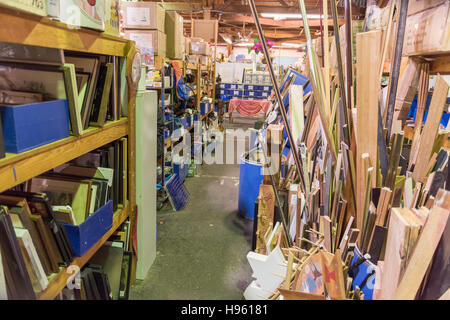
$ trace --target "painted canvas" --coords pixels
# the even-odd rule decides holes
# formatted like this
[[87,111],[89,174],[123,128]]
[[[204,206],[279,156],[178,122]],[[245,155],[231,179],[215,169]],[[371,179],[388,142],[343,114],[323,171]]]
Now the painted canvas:
[[296,286],[295,290],[307,293],[310,293],[318,295],[324,295],[324,284],[322,270],[321,258],[321,254],[317,253],[309,258],[306,264],[300,272]]

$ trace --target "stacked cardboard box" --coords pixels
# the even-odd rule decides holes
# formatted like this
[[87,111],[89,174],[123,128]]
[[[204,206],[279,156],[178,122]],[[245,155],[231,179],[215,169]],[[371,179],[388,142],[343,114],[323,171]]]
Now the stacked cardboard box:
[[135,41],[138,46],[142,48],[152,48],[155,56],[166,57],[166,43],[165,24],[165,11],[160,3],[150,2],[121,2],[121,6],[123,17],[123,24],[125,31],[125,38]]
[[167,57],[171,59],[183,59],[185,51],[185,41],[183,31],[183,18],[179,14],[174,11],[167,11],[165,15],[165,32],[167,36]]
[[204,65],[208,65],[208,58],[210,55],[210,48],[208,43],[206,42],[201,38],[190,38],[189,43],[189,57],[188,61],[192,63],[200,63]]
[[450,21],[449,17],[450,9],[450,0],[414,0],[409,3],[403,51],[403,54],[408,55],[439,54],[444,54],[450,52]]

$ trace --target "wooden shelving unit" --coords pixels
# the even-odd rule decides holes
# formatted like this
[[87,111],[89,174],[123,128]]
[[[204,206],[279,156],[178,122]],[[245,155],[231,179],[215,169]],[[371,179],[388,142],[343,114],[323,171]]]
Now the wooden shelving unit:
[[14,43],[62,49],[67,50],[117,56],[126,56],[131,42],[121,38],[109,36],[89,29],[78,29],[70,28],[65,24],[50,19],[5,8],[2,7],[0,11],[0,41]]
[[127,135],[128,129],[128,122],[126,118],[118,121],[108,123],[102,128],[89,128],[83,135],[78,137],[72,136],[20,154],[8,154],[5,158],[0,160],[0,191],[4,191],[16,185],[26,181],[55,167],[71,160],[86,153]]
[[[125,207],[121,208],[114,213],[112,227],[88,252],[81,257],[77,257],[70,266],[62,268],[58,274],[54,274],[49,277],[49,286],[37,296],[40,300],[54,299],[66,285],[72,275],[71,266],[83,267],[95,253],[125,220],[129,217],[133,225],[136,211],[135,188],[135,144],[135,97],[130,95],[128,103],[128,118],[123,118],[117,121],[107,123],[101,128],[90,128],[84,131],[82,135],[77,137],[73,136],[48,144],[20,154],[7,154],[5,158],[0,160],[0,192],[4,191],[82,155],[123,137],[128,136],[128,174],[129,199]],[[71,28],[65,24],[37,16],[1,7],[0,13],[0,41],[19,44],[39,46],[66,50],[116,56],[130,57],[134,50],[134,42],[129,41],[121,38],[108,36],[92,30]],[[129,87],[129,92],[135,92],[134,88]],[[135,277],[132,273],[132,283]]]

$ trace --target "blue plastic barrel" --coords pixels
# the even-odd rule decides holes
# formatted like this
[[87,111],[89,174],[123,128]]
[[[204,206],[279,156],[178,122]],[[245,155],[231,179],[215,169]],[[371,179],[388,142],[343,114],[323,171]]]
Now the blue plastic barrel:
[[262,164],[258,162],[248,160],[248,154],[250,153],[246,153],[241,157],[240,174],[239,190],[238,209],[239,213],[248,219],[253,220],[254,218],[254,204],[258,196],[260,184],[261,184],[263,179],[262,170]]

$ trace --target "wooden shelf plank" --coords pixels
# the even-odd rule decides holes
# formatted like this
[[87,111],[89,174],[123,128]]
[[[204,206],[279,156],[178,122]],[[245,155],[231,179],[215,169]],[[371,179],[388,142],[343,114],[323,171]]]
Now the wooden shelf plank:
[[52,20],[48,18],[16,11],[2,7],[0,11],[0,41],[14,43],[62,49],[76,51],[119,56],[126,56],[129,46],[130,41],[121,38],[105,35],[97,31],[81,28],[82,29],[69,28],[66,24]]
[[0,192],[4,191],[75,158],[127,135],[128,131],[128,121],[125,117],[124,119],[114,122],[107,123],[103,128],[91,128],[85,131],[82,136],[77,137],[73,136],[48,144],[20,154],[7,154],[6,158],[0,160]]
[[193,70],[197,70],[197,65],[192,63],[187,63],[187,69]]
[[449,55],[445,55],[447,56],[441,56],[433,57],[430,68],[430,74],[435,74],[439,73],[443,75],[447,75],[450,74],[450,59]]
[[73,267],[78,267],[80,270],[90,259],[106,241],[115,231],[126,219],[129,215],[129,209],[128,204],[126,207],[117,211],[116,212],[113,217],[113,224],[110,230],[81,257],[76,257],[69,267],[63,268],[50,282],[47,288],[39,294],[38,299],[41,300],[53,300],[66,286],[69,279],[74,273],[72,270]]

